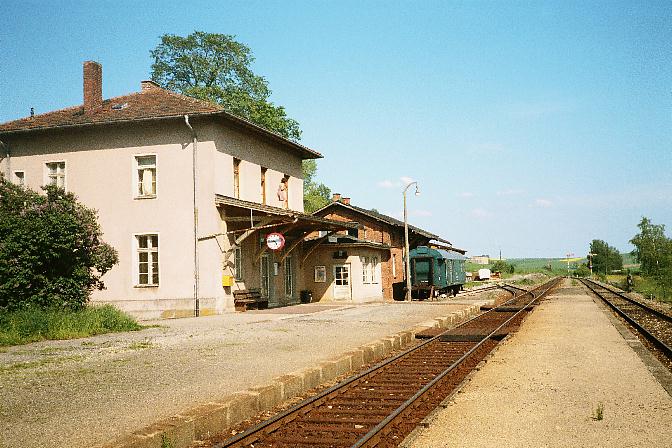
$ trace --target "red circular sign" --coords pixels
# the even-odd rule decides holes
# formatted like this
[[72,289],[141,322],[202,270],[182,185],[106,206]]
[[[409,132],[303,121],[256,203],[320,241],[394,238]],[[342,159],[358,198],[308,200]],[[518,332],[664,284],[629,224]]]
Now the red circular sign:
[[266,236],[266,242],[267,246],[270,250],[277,251],[283,249],[285,245],[285,239],[283,235],[274,231]]

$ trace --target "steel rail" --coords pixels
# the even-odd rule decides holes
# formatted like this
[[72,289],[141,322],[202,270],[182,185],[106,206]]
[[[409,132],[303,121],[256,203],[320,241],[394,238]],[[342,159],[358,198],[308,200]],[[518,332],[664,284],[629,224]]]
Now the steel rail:
[[432,380],[420,390],[400,406],[364,436],[355,444],[350,448],[361,448],[367,446],[376,446],[367,444],[377,437],[396,419],[405,411],[456,368],[487,341],[508,324],[522,313],[524,313],[526,308],[541,298],[550,289],[557,284],[557,279],[551,280],[554,284],[545,289],[542,293],[537,296],[533,293],[534,290],[524,292],[513,298],[518,299],[528,294],[532,295],[532,300],[486,336],[479,342],[439,375]]
[[658,338],[645,328],[631,316],[611,301],[606,298],[604,294],[598,291],[598,287],[620,297],[650,313],[665,320],[669,323],[672,323],[672,318],[637,301],[629,298],[618,292],[605,287],[591,280],[585,279],[580,279],[588,288],[608,305],[612,309],[636,329],[652,343],[662,351],[668,359],[672,359],[672,348]]
[[[250,444],[271,433],[280,427],[300,417],[314,407],[318,406],[333,396],[338,395],[339,391],[347,387],[356,386],[369,377],[391,365],[402,358],[407,357],[437,340],[442,335],[437,335],[418,344],[391,358],[384,360],[364,371],[339,383],[266,420],[224,441],[213,445],[213,448],[226,448]],[[446,332],[455,330],[461,327],[465,326],[487,314],[497,312],[497,307],[473,317],[455,327],[446,330]],[[536,299],[534,291],[545,285],[541,285],[534,290],[522,292],[499,306],[507,306],[529,293],[532,297],[531,303]],[[522,309],[494,331],[498,331],[526,308]],[[489,339],[489,334],[478,345]],[[557,282],[557,278],[548,283]],[[468,353],[474,352],[472,348]],[[463,355],[461,359],[467,356]]]

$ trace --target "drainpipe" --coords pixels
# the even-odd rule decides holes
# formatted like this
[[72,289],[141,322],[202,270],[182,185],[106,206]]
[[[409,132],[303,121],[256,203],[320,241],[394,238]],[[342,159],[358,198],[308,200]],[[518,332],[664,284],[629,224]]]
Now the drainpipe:
[[11,158],[10,149],[8,145],[1,140],[0,141],[0,146],[4,148],[5,150],[7,162],[6,160],[6,178],[8,181],[11,180]]
[[193,191],[193,228],[194,244],[193,248],[194,264],[194,284],[195,316],[199,317],[200,313],[199,294],[199,268],[198,245],[198,216],[197,193],[197,136],[195,131],[189,122],[189,118],[188,115],[184,115],[185,124],[190,130],[192,137],[193,150],[192,151],[192,169]]

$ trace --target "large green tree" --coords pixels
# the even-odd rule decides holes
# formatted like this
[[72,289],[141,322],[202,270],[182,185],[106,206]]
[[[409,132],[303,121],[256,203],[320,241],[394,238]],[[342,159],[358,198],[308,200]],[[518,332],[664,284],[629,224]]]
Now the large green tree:
[[[161,35],[161,43],[150,52],[153,59],[151,79],[163,87],[189,96],[214,102],[222,106],[227,111],[293,141],[300,141],[301,131],[297,121],[287,116],[284,107],[273,104],[269,99],[271,91],[265,78],[254,73],[251,68],[254,57],[249,47],[235,40],[236,36],[196,31],[185,37],[169,34]],[[317,168],[315,160],[308,160],[303,162],[304,184],[304,210],[309,213],[322,207],[329,201],[330,189],[314,179]]]
[[34,306],[46,308],[77,309],[84,306],[92,290],[105,288],[101,277],[118,262],[117,251],[102,240],[102,233],[97,220],[96,212],[81,205],[73,194],[53,186],[45,187],[46,195],[19,187],[8,181],[0,173],[0,311]]
[[592,263],[594,272],[607,273],[616,270],[621,270],[623,266],[623,259],[618,250],[602,240],[594,239],[590,245],[590,252],[592,254]]
[[640,264],[641,272],[647,275],[653,275],[672,269],[672,241],[664,235],[665,226],[661,224],[657,225],[652,223],[653,222],[644,216],[638,225],[640,232],[629,241],[636,247],[632,252],[632,254]]
[[284,107],[273,104],[269,99],[271,92],[264,77],[254,74],[250,67],[255,59],[249,47],[235,40],[236,36],[196,31],[185,37],[169,34],[161,35],[161,43],[150,53],[153,59],[151,79],[167,89],[180,92],[186,95],[218,103],[227,111],[294,141],[299,141],[301,134],[298,122],[287,116]]

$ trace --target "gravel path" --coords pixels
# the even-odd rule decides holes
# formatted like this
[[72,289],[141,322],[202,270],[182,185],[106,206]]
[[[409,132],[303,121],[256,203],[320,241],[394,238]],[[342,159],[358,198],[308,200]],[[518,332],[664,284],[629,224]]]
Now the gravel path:
[[310,366],[385,336],[412,328],[416,325],[484,301],[482,297],[441,302],[372,304],[353,306],[300,305],[281,309],[156,322],[160,326],[142,331],[67,341],[42,342],[0,350],[0,448],[48,447],[69,448],[89,447],[107,442],[127,433],[204,402],[215,400],[229,393],[268,383],[272,378]]
[[[533,312],[516,335],[502,345],[445,410],[438,412],[430,427],[422,431],[409,446],[415,448],[472,447],[669,447],[672,439],[672,399],[649,372],[647,368],[611,323],[606,315],[580,287],[565,279],[563,286]],[[599,403],[604,405],[603,420],[593,419]]]

